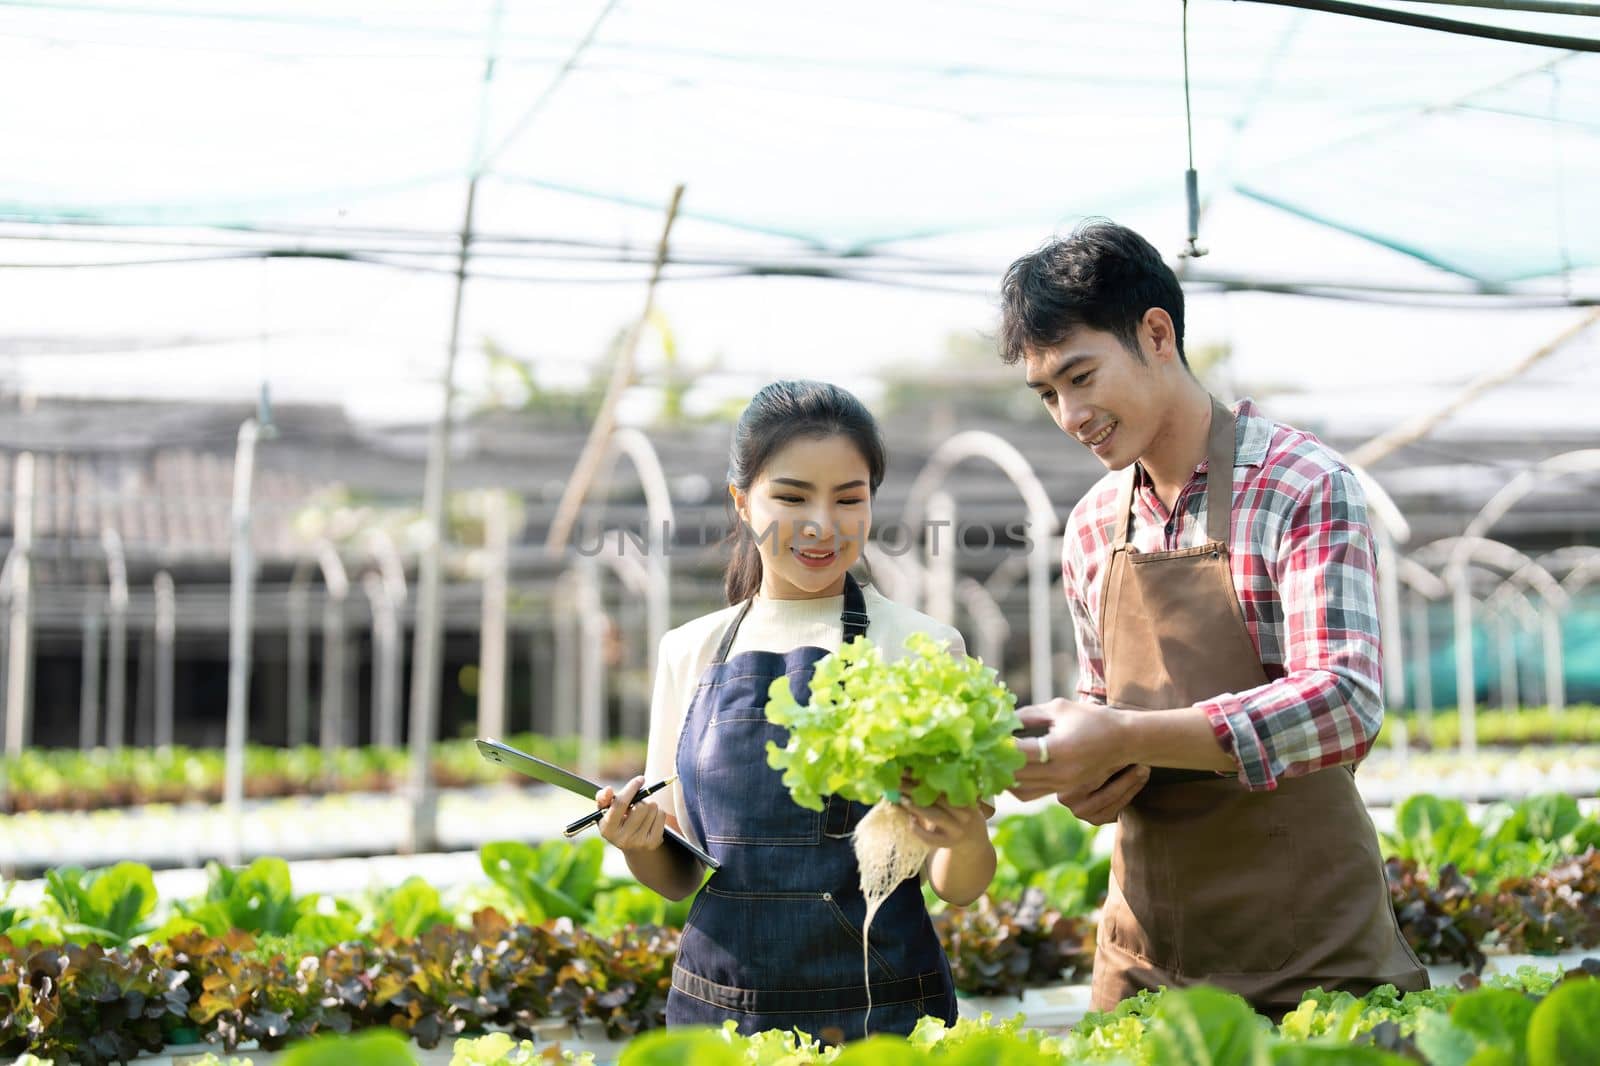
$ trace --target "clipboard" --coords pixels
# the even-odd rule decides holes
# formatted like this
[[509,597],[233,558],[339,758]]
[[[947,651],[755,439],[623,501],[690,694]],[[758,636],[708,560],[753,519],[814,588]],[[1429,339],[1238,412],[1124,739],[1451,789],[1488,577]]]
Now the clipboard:
[[[479,738],[476,743],[481,756],[486,760],[580,795],[593,802],[595,794],[604,786],[593,781],[492,738]],[[665,827],[663,840],[692,856],[713,870],[720,868],[720,863],[710,854],[670,827]]]

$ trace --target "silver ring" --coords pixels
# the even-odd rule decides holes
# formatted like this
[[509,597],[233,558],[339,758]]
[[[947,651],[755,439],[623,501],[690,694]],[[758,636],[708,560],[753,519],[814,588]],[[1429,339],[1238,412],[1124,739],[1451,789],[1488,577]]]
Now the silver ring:
[[1039,762],[1042,765],[1048,763],[1049,759],[1049,752],[1046,742],[1046,738],[1042,736],[1036,739]]

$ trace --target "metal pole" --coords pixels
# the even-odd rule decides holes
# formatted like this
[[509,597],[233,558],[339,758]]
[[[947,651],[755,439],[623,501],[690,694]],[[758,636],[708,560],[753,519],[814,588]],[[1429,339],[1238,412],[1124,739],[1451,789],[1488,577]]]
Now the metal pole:
[[175,588],[171,574],[162,570],[154,577],[155,607],[155,719],[154,740],[157,748],[171,748],[174,738],[174,681],[176,609]]
[[7,757],[16,758],[31,740],[31,698],[32,694],[31,559],[35,497],[35,460],[32,453],[23,452],[16,459],[13,534],[13,546],[9,564],[11,580],[7,653],[5,748]]
[[1398,544],[1385,523],[1378,522],[1374,524],[1377,543],[1376,571],[1380,627],[1381,660],[1384,672],[1384,692],[1387,703],[1392,706],[1405,701],[1404,652],[1398,572]]
[[1546,604],[1542,612],[1546,687],[1546,699],[1552,713],[1559,714],[1565,709],[1565,700],[1563,630],[1560,612]]
[[80,749],[87,750],[94,748],[98,741],[101,640],[101,620],[99,614],[90,612],[85,614],[83,621],[83,635],[80,696]]
[[461,319],[479,176],[475,171],[469,183],[464,222],[460,235],[455,296],[445,365],[442,377],[441,412],[431,431],[424,490],[427,535],[419,561],[418,604],[413,659],[410,742],[411,758],[407,790],[412,810],[406,847],[412,853],[436,850],[435,798],[431,769],[431,749],[437,728],[442,662],[443,623],[441,590],[444,543],[448,535],[445,508],[454,389],[453,380],[459,345]]
[[135,689],[132,740],[135,747],[148,748],[153,746],[155,636],[153,626],[149,629],[141,629],[138,637],[135,673]]
[[554,611],[553,703],[552,726],[554,735],[559,738],[575,737],[578,732],[579,653],[580,643],[573,575],[569,572],[558,579],[555,591],[556,607]]
[[1053,652],[1050,583],[1054,515],[1030,509],[1029,536],[1033,543],[1028,558],[1028,568],[1030,643],[1031,702],[1039,703],[1052,698]]
[[971,578],[963,578],[958,585],[958,597],[966,608],[976,630],[976,648],[970,650],[987,665],[1003,675],[1004,645],[1010,634],[1010,625],[1000,607],[982,584]]
[[1469,802],[1476,799],[1476,772],[1473,768],[1477,757],[1475,676],[1472,646],[1472,602],[1468,573],[1464,567],[1451,573],[1456,647],[1457,701],[1460,724],[1460,748],[1463,760],[1467,764],[1468,786],[1466,798]]
[[108,577],[108,621],[106,691],[106,746],[113,750],[120,749],[124,743],[126,720],[126,620],[129,598],[125,558],[120,536],[115,529],[106,528],[102,534],[102,545],[107,555]]
[[229,828],[228,861],[237,864],[242,858],[242,810],[245,743],[247,739],[254,562],[251,541],[251,499],[258,426],[255,418],[247,418],[239,428],[233,484],[231,520],[233,542],[231,567],[229,679],[226,727],[224,802]]
[[319,740],[322,751],[330,757],[344,744],[344,708],[346,684],[346,649],[344,605],[349,588],[342,566],[330,570],[324,565],[326,595],[323,614],[323,657],[320,692]]
[[1562,658],[1562,613],[1546,603],[1543,610],[1539,611],[1539,617],[1544,625],[1544,701],[1555,715],[1566,710],[1566,668]]
[[1508,712],[1515,712],[1519,706],[1518,668],[1514,626],[1507,610],[1502,610],[1496,619],[1496,631],[1499,647],[1499,684],[1502,708]]
[[675,519],[670,490],[656,450],[644,433],[624,426],[612,433],[612,446],[629,457],[640,480],[646,503],[647,520],[649,524],[647,569],[649,574],[646,598],[647,654],[647,670],[652,682],[656,675],[660,642],[670,625],[672,535],[675,528]]
[[600,591],[597,560],[581,555],[575,565],[577,581],[576,601],[581,637],[579,649],[579,700],[580,772],[592,777],[598,770],[600,748],[605,738],[605,670],[603,655],[606,639],[606,623]]
[[541,627],[536,624],[529,630],[529,732],[540,732],[541,712],[544,706],[539,695],[546,686],[546,677],[552,673],[550,665],[551,655]]
[[1433,703],[1429,614],[1429,601],[1418,594],[1412,601],[1411,622],[1411,646],[1413,666],[1413,691],[1412,704],[1425,730],[1430,729]]
[[399,698],[397,664],[400,639],[396,608],[387,585],[380,575],[369,571],[363,578],[363,588],[368,598],[372,616],[373,663],[372,672],[372,739],[375,746],[391,748],[398,747],[398,702]]
[[955,615],[956,557],[955,532],[956,506],[952,497],[941,489],[930,494],[926,507],[927,515],[923,541],[927,561],[925,569],[926,577],[923,610],[931,617],[946,624],[953,624]]
[[507,644],[507,614],[509,551],[509,519],[505,493],[491,490],[484,497],[484,572],[482,586],[477,730],[479,736],[500,737],[505,735],[506,714],[505,709]]
[[372,728],[373,743],[395,749],[401,744],[400,709],[402,686],[404,631],[403,610],[407,600],[408,592],[403,561],[393,540],[386,531],[380,529],[369,532],[364,541],[377,562],[383,583],[383,600],[386,655],[381,664],[375,661],[374,670],[378,671],[373,684],[381,687],[382,697],[378,704],[379,716]]
[[309,735],[310,697],[309,678],[310,638],[308,592],[306,577],[306,567],[303,562],[297,569],[290,583],[287,598],[287,657],[288,689],[287,742],[290,747],[297,747],[307,744]]

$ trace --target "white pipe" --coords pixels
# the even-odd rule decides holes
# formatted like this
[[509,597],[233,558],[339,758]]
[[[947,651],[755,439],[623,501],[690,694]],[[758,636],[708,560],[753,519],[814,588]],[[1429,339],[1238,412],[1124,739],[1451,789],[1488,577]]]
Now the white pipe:
[[294,571],[286,595],[287,627],[287,742],[290,747],[297,747],[308,743],[310,710],[309,679],[309,598],[307,586],[307,567],[303,561]]
[[923,610],[931,617],[946,624],[954,623],[955,609],[956,562],[958,547],[955,543],[956,507],[953,498],[941,489],[931,493],[928,500],[923,548],[926,560]]
[[[407,601],[408,591],[403,562],[393,538],[380,528],[367,532],[365,542],[378,564],[383,586],[381,604],[385,617],[381,623],[386,635],[386,652],[381,661],[374,659],[374,689],[382,695],[375,702],[376,714],[372,724],[373,743],[387,747],[398,747],[400,743],[400,700],[404,650],[404,631],[403,608]],[[375,634],[380,623],[375,616]]]
[[576,576],[570,571],[557,579],[553,592],[554,651],[553,706],[552,728],[556,737],[563,738],[576,736],[579,728],[579,705],[580,639],[575,591]]
[[629,457],[638,475],[645,498],[649,529],[646,541],[650,555],[649,566],[651,581],[647,600],[646,618],[648,653],[648,676],[653,679],[657,673],[659,645],[670,626],[671,590],[671,543],[669,538],[675,526],[675,517],[669,488],[657,451],[644,434],[636,429],[625,427],[613,430],[610,446]]
[[509,555],[509,517],[504,493],[492,490],[483,497],[484,543],[484,571],[482,585],[477,728],[479,737],[501,737],[505,735],[505,699],[507,664],[507,614]]
[[107,528],[102,531],[102,545],[107,556],[108,592],[108,627],[106,693],[106,746],[114,751],[124,745],[126,714],[126,621],[129,599],[125,554],[120,536],[115,529]]
[[1404,667],[1404,642],[1402,633],[1398,569],[1398,546],[1386,526],[1377,525],[1374,530],[1377,541],[1377,555],[1376,566],[1381,648],[1385,681],[1384,687],[1387,702],[1391,705],[1403,703],[1405,698]]
[[31,617],[32,583],[31,560],[35,498],[35,459],[32,453],[24,452],[17,456],[14,476],[13,545],[8,565],[10,573],[10,592],[5,699],[5,750],[8,757],[16,758],[29,743],[31,730],[32,663],[33,659]]
[[251,511],[255,448],[259,430],[255,418],[247,418],[239,429],[233,484],[231,519],[233,545],[231,571],[229,676],[226,730],[224,801],[230,831],[227,855],[230,862],[238,863],[242,856],[242,817],[244,750],[248,732],[248,692],[250,669],[254,561],[251,542]]
[[79,747],[84,751],[94,748],[98,742],[101,639],[101,620],[98,613],[91,611],[85,613],[83,620],[83,639],[81,665]]
[[1010,625],[1000,607],[982,584],[971,578],[962,578],[955,593],[972,619],[977,638],[976,655],[987,665],[1003,676],[1004,660],[1004,648],[1010,634]]
[[577,582],[575,598],[581,636],[579,652],[579,706],[580,772],[592,777],[598,772],[600,750],[605,738],[605,674],[604,655],[607,633],[607,623],[600,594],[598,566],[593,558],[580,556],[575,566]]
[[1566,694],[1564,680],[1564,659],[1562,615],[1546,606],[1541,612],[1546,688],[1546,701],[1551,711],[1558,715],[1565,710]]
[[1414,692],[1412,703],[1420,718],[1425,724],[1431,721],[1433,702],[1431,661],[1431,645],[1429,629],[1428,600],[1417,594],[1412,600],[1411,629],[1411,647],[1412,651]]
[[343,562],[331,543],[325,540],[318,544],[316,553],[326,590],[323,617],[323,659],[320,691],[319,738],[321,749],[330,756],[347,742],[345,704],[347,667],[346,663],[345,602],[348,596],[349,582]]
[[154,683],[155,709],[154,742],[157,749],[171,749],[174,739],[174,693],[176,609],[175,587],[171,574],[161,570],[154,577],[155,619],[155,674]]
[[387,585],[379,573],[368,571],[363,578],[362,585],[369,602],[372,619],[373,662],[372,673],[372,741],[375,746],[390,748],[398,746],[398,726],[399,704],[397,662],[400,638],[394,605],[390,599]]

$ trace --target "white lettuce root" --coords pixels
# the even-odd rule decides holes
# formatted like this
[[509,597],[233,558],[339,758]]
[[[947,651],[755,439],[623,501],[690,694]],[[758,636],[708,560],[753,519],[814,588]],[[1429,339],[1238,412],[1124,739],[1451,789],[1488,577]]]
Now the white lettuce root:
[[869,931],[875,915],[881,905],[903,881],[918,874],[933,849],[914,833],[911,816],[902,806],[881,799],[857,825],[853,835],[853,848],[858,863],[861,887],[866,905],[862,931],[864,980],[867,988],[867,1015],[864,1021],[864,1036],[871,1011]]

